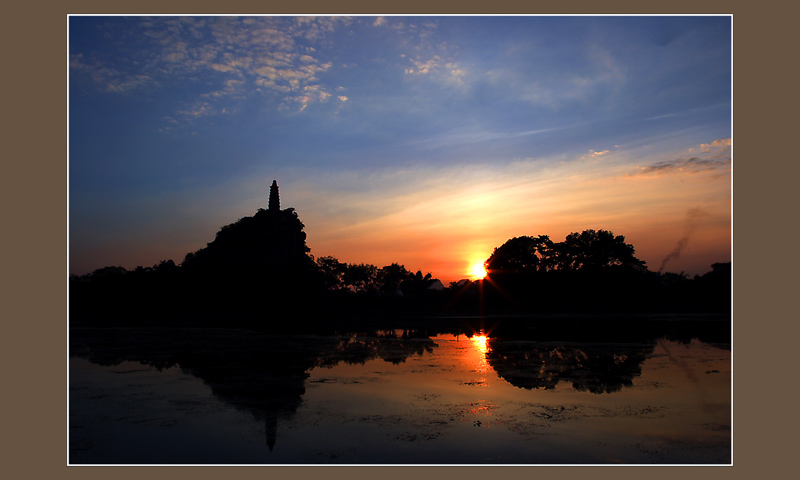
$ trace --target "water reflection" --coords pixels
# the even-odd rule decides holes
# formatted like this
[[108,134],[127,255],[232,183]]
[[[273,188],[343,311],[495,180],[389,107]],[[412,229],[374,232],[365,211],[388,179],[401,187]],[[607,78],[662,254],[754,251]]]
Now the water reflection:
[[[481,331],[478,333],[467,337],[469,341],[458,351],[461,351],[460,360],[469,371],[478,375],[478,377],[469,379],[465,384],[474,386],[489,387],[488,374],[492,370],[487,360],[488,345],[489,341],[485,333]],[[456,342],[459,345],[463,342]]]
[[653,351],[653,345],[561,344],[508,341],[490,341],[487,357],[488,362],[500,377],[517,387],[529,389],[554,389],[560,381],[570,382],[575,390],[596,393],[610,393],[620,391],[623,387],[632,385],[633,379],[641,373],[641,364]]
[[278,335],[227,329],[77,328],[71,330],[71,354],[101,365],[110,366],[131,360],[160,370],[179,366],[183,372],[199,378],[210,387],[214,396],[238,409],[249,412],[264,423],[266,442],[271,452],[276,444],[278,420],[290,418],[301,404],[310,370],[316,367],[332,367],[342,362],[352,365],[378,359],[394,364],[402,363],[410,356],[432,352],[436,345],[430,338],[415,330],[365,331],[340,335]]
[[381,330],[350,333],[341,335],[337,343],[331,348],[322,353],[315,363],[316,366],[325,367],[334,366],[341,362],[349,364],[363,364],[367,361],[378,358],[396,365],[405,362],[407,358],[413,355],[422,355],[426,352],[430,353],[436,347],[435,343],[422,332],[415,330],[399,329],[397,330]]
[[482,333],[483,334],[473,336],[472,341],[478,351],[482,355],[486,355],[487,351],[488,351],[487,342],[488,339],[486,335]]
[[175,366],[200,379],[209,386],[214,396],[238,409],[247,411],[265,423],[266,443],[271,450],[275,444],[278,419],[291,417],[297,409],[305,392],[305,381],[308,376],[307,371],[315,365],[316,359],[325,348],[324,342],[306,342],[299,338],[275,340],[266,335],[234,330],[214,329],[75,329],[71,331],[71,353],[101,365],[116,365],[126,361],[134,361],[155,367],[159,370]]
[[[87,328],[70,329],[70,354],[101,365],[116,365],[125,361],[134,361],[160,369],[177,366],[184,372],[202,380],[220,400],[259,419],[263,424],[266,445],[271,452],[278,442],[279,422],[292,419],[300,408],[309,387],[310,371],[333,368],[341,365],[358,366],[377,361],[396,366],[405,365],[412,359],[407,382],[418,382],[431,370],[431,382],[447,381],[448,366],[429,360],[441,348],[436,339],[445,339],[455,345],[447,354],[456,356],[466,370],[476,375],[458,385],[488,387],[487,392],[501,381],[523,390],[555,390],[560,383],[569,384],[576,391],[610,395],[633,385],[634,379],[642,373],[642,364],[653,352],[660,339],[671,338],[685,342],[697,337],[696,333],[687,333],[671,324],[668,329],[641,329],[637,336],[628,331],[626,341],[569,341],[564,338],[586,335],[585,330],[567,332],[551,328],[519,328],[506,324],[493,326],[489,334],[471,327],[435,329],[383,329],[317,334],[272,335],[268,333],[229,329]],[[470,404],[474,415],[489,414],[500,406],[495,402],[476,397]],[[485,426],[486,419],[476,419],[474,427]]]

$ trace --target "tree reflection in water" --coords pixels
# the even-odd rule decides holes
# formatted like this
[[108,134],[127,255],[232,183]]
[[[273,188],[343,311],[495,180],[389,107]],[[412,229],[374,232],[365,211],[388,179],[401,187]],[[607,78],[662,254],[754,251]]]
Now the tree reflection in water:
[[430,353],[437,345],[423,332],[416,330],[400,329],[402,330],[377,330],[343,334],[333,348],[325,351],[316,361],[315,366],[326,367],[332,367],[341,362],[349,364],[363,364],[368,360],[379,359],[396,364],[403,363],[409,357],[413,355],[422,355],[426,352]]
[[139,362],[160,370],[176,366],[203,381],[217,398],[264,421],[267,444],[271,451],[275,445],[278,419],[292,417],[301,403],[309,370],[315,367],[330,367],[342,362],[350,364],[364,364],[367,360],[380,359],[397,365],[410,356],[432,352],[437,345],[425,334],[412,330],[364,332],[340,335],[275,335],[231,329],[73,328],[70,337],[70,353],[100,365],[111,366],[127,361]]
[[[263,421],[267,444],[271,451],[275,444],[279,419],[291,418],[301,404],[310,370],[317,368],[330,368],[342,363],[354,365],[377,359],[397,365],[412,357],[433,353],[438,345],[430,338],[441,334],[466,335],[471,341],[463,359],[484,376],[494,370],[500,378],[514,386],[525,389],[554,389],[561,382],[569,382],[575,390],[599,394],[616,392],[631,385],[660,337],[684,342],[700,336],[725,339],[725,328],[696,331],[679,328],[677,323],[639,329],[637,334],[607,330],[605,337],[585,328],[532,328],[527,323],[518,328],[508,321],[504,326],[494,325],[485,332],[468,325],[435,329],[383,329],[328,333],[274,334],[235,329],[181,328],[70,328],[70,354],[101,365],[116,365],[124,361],[135,361],[161,369],[175,366],[207,383],[215,397]],[[626,337],[624,341],[610,339]]]
[[579,391],[589,391],[593,393],[613,393],[633,384],[633,378],[641,374],[641,364],[653,351],[653,345],[639,345],[545,344],[511,341],[491,340],[487,355],[488,362],[500,377],[517,387],[529,389],[554,389],[561,380],[571,382],[573,388]]

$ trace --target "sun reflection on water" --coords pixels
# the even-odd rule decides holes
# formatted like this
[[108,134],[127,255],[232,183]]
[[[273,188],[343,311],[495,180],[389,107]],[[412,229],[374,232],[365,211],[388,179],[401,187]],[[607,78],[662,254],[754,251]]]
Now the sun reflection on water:
[[476,349],[483,355],[485,361],[485,356],[488,350],[487,343],[487,338],[485,334],[475,335],[471,339]]
[[[488,363],[486,355],[489,350],[487,340],[487,336],[482,332],[479,334],[473,335],[470,339],[471,345],[467,352],[467,362],[474,368],[477,373],[486,374],[491,368]],[[486,386],[486,379],[482,378],[480,383]]]

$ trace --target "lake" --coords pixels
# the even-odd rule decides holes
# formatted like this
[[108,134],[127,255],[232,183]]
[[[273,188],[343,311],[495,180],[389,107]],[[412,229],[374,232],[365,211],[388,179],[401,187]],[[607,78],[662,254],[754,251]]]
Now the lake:
[[627,321],[624,332],[604,327],[600,336],[579,328],[554,328],[554,319],[544,322],[527,319],[510,322],[525,328],[494,328],[489,321],[480,329],[465,321],[465,328],[395,329],[285,333],[216,328],[71,327],[70,332],[69,387],[69,464],[287,464],[377,464],[400,465],[433,464],[705,464],[726,465],[731,463],[731,353],[728,321],[705,322],[699,334],[692,321],[643,321],[640,335]]

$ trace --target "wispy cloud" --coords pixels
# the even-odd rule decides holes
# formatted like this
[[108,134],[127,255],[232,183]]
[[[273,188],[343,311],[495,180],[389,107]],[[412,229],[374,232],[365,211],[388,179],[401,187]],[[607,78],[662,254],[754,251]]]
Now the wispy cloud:
[[593,45],[590,51],[590,59],[592,67],[591,76],[587,77],[581,78],[581,83],[596,84],[600,83],[605,84],[611,84],[617,87],[625,83],[626,79],[625,70],[621,65],[608,50],[597,45]]
[[730,108],[730,104],[718,104],[706,107],[695,108],[667,113],[643,119],[649,121],[659,120],[663,119],[679,117],[683,117],[705,111],[713,109],[722,108]]
[[570,127],[559,127],[520,131],[497,132],[490,131],[483,126],[475,126],[443,133],[431,137],[404,143],[407,145],[413,145],[431,148],[452,147],[479,143],[483,142],[500,141],[523,137],[532,136],[563,130]]
[[407,77],[423,78],[452,86],[463,85],[469,71],[462,65],[455,56],[451,46],[447,42],[434,40],[438,26],[435,21],[425,21],[421,23],[412,23],[406,24],[398,22],[391,25],[399,35],[398,41],[406,51],[400,55],[407,62],[402,70]]
[[515,50],[508,52],[498,52],[497,58],[491,58],[484,66],[481,80],[485,82],[497,91],[521,103],[558,111],[570,105],[592,103],[596,109],[611,101],[621,90],[627,82],[626,70],[623,63],[607,50],[597,45],[592,45],[587,51],[559,62],[559,69],[539,69],[536,64],[525,60],[522,55],[534,56],[542,53],[537,51],[523,52]]
[[221,112],[207,102],[203,101],[198,101],[189,108],[187,109],[178,111],[178,113],[184,116],[194,118],[198,118],[207,116],[211,115],[215,115]]
[[697,155],[689,155],[644,166],[640,166],[636,172],[630,175],[657,175],[675,173],[685,173],[689,174],[702,172],[712,170],[729,170],[731,163],[731,138],[715,140],[709,144],[702,144],[698,147],[689,148],[687,152],[692,153],[697,152]]
[[593,157],[597,157],[609,154],[610,152],[610,150],[605,150],[599,151],[591,150],[589,155]]
[[103,66],[95,61],[87,61],[82,54],[77,54],[70,57],[70,69],[73,74],[87,76],[98,88],[107,92],[116,93],[128,93],[152,82],[152,77],[146,74],[126,73],[110,67]]

